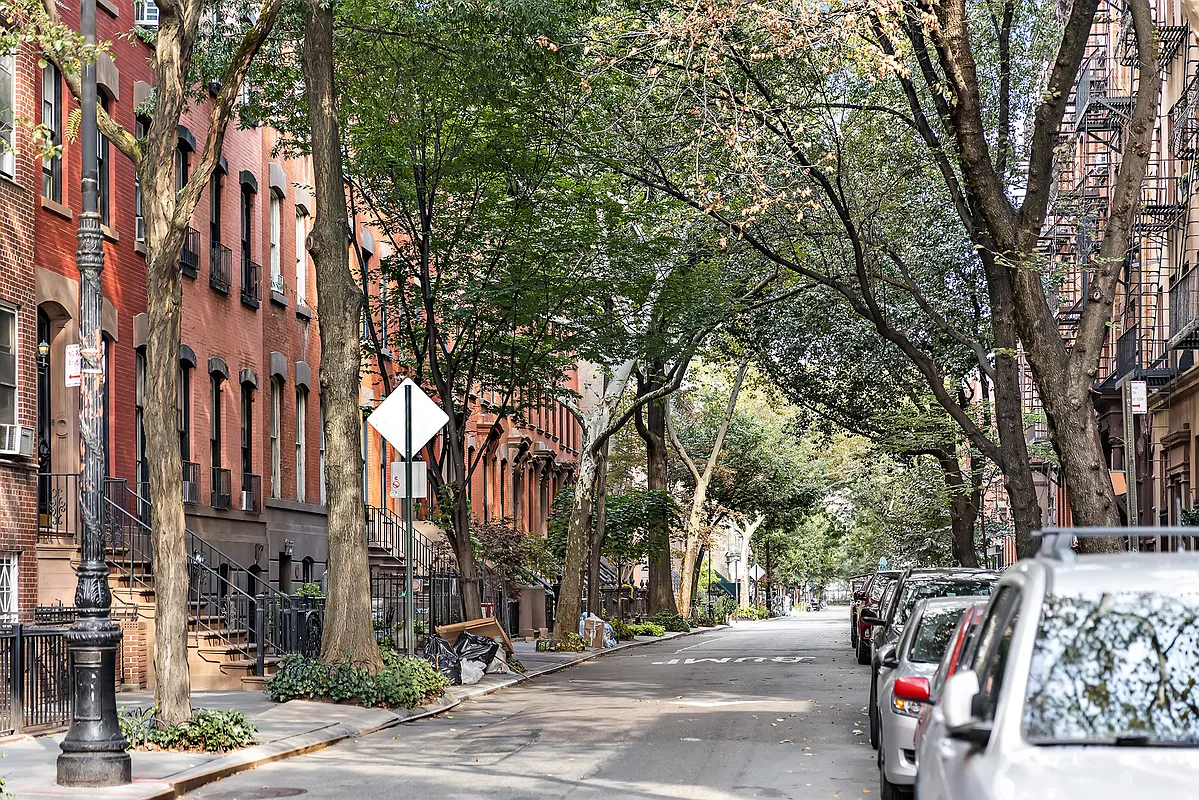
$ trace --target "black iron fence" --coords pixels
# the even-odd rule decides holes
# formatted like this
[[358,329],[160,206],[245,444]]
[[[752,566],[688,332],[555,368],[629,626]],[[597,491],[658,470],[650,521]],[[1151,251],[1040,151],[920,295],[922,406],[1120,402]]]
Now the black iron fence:
[[0,685],[0,735],[46,732],[64,727],[70,722],[72,705],[70,657],[65,635],[67,628],[63,626],[30,625],[16,623],[0,625],[0,671],[6,677]]

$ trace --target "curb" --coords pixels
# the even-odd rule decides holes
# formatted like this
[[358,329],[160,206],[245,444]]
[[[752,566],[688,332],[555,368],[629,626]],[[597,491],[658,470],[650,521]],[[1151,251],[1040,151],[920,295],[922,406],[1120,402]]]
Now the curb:
[[[402,717],[393,712],[377,710],[392,717],[360,726],[349,723],[338,723],[315,731],[299,734],[264,745],[257,745],[219,759],[223,763],[199,766],[179,774],[163,789],[141,796],[138,800],[174,800],[203,786],[257,767],[321,750],[351,738],[368,735],[394,726],[427,718],[451,711],[468,699],[482,696],[613,653],[668,640],[658,637],[598,650],[574,660],[521,674],[503,683],[457,694],[447,692],[436,705]],[[732,627],[726,625],[689,631],[673,636],[671,640]]]

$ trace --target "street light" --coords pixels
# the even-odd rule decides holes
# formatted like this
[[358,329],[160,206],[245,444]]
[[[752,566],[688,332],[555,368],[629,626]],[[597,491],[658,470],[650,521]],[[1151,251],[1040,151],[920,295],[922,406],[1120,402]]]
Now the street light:
[[[64,786],[97,787],[120,785],[131,783],[131,761],[117,721],[115,690],[115,658],[123,636],[110,617],[111,597],[101,521],[101,510],[105,455],[102,425],[103,382],[101,329],[102,297],[100,278],[104,263],[98,201],[97,127],[96,118],[97,96],[95,62],[87,62],[82,69],[81,112],[82,210],[79,216],[77,263],[80,274],[80,306],[79,327],[82,374],[80,426],[84,447],[80,484],[82,526],[75,603],[78,615],[66,634],[73,670],[73,716],[57,762],[57,783]],[[81,31],[85,45],[94,47],[96,39],[96,0],[81,0]]]

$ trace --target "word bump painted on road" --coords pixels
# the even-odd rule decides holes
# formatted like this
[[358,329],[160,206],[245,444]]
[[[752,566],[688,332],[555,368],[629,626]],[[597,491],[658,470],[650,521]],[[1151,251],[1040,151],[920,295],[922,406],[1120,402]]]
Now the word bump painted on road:
[[650,662],[654,665],[675,665],[679,664],[688,665],[706,663],[724,664],[729,663],[798,663],[814,660],[814,657],[788,656],[779,656],[777,657],[741,657],[733,659],[732,657],[716,658],[689,658],[681,659],[677,658],[669,660]]

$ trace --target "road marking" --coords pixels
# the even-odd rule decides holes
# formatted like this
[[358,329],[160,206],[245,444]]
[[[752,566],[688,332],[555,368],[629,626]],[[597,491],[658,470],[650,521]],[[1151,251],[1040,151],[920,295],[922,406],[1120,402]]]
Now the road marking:
[[751,662],[756,663],[798,663],[815,660],[815,657],[790,656],[779,656],[777,657],[740,657],[735,659],[731,657],[715,658],[690,658],[681,659],[677,658],[661,661],[650,662],[653,665],[689,665],[705,663],[714,663],[718,664]]

